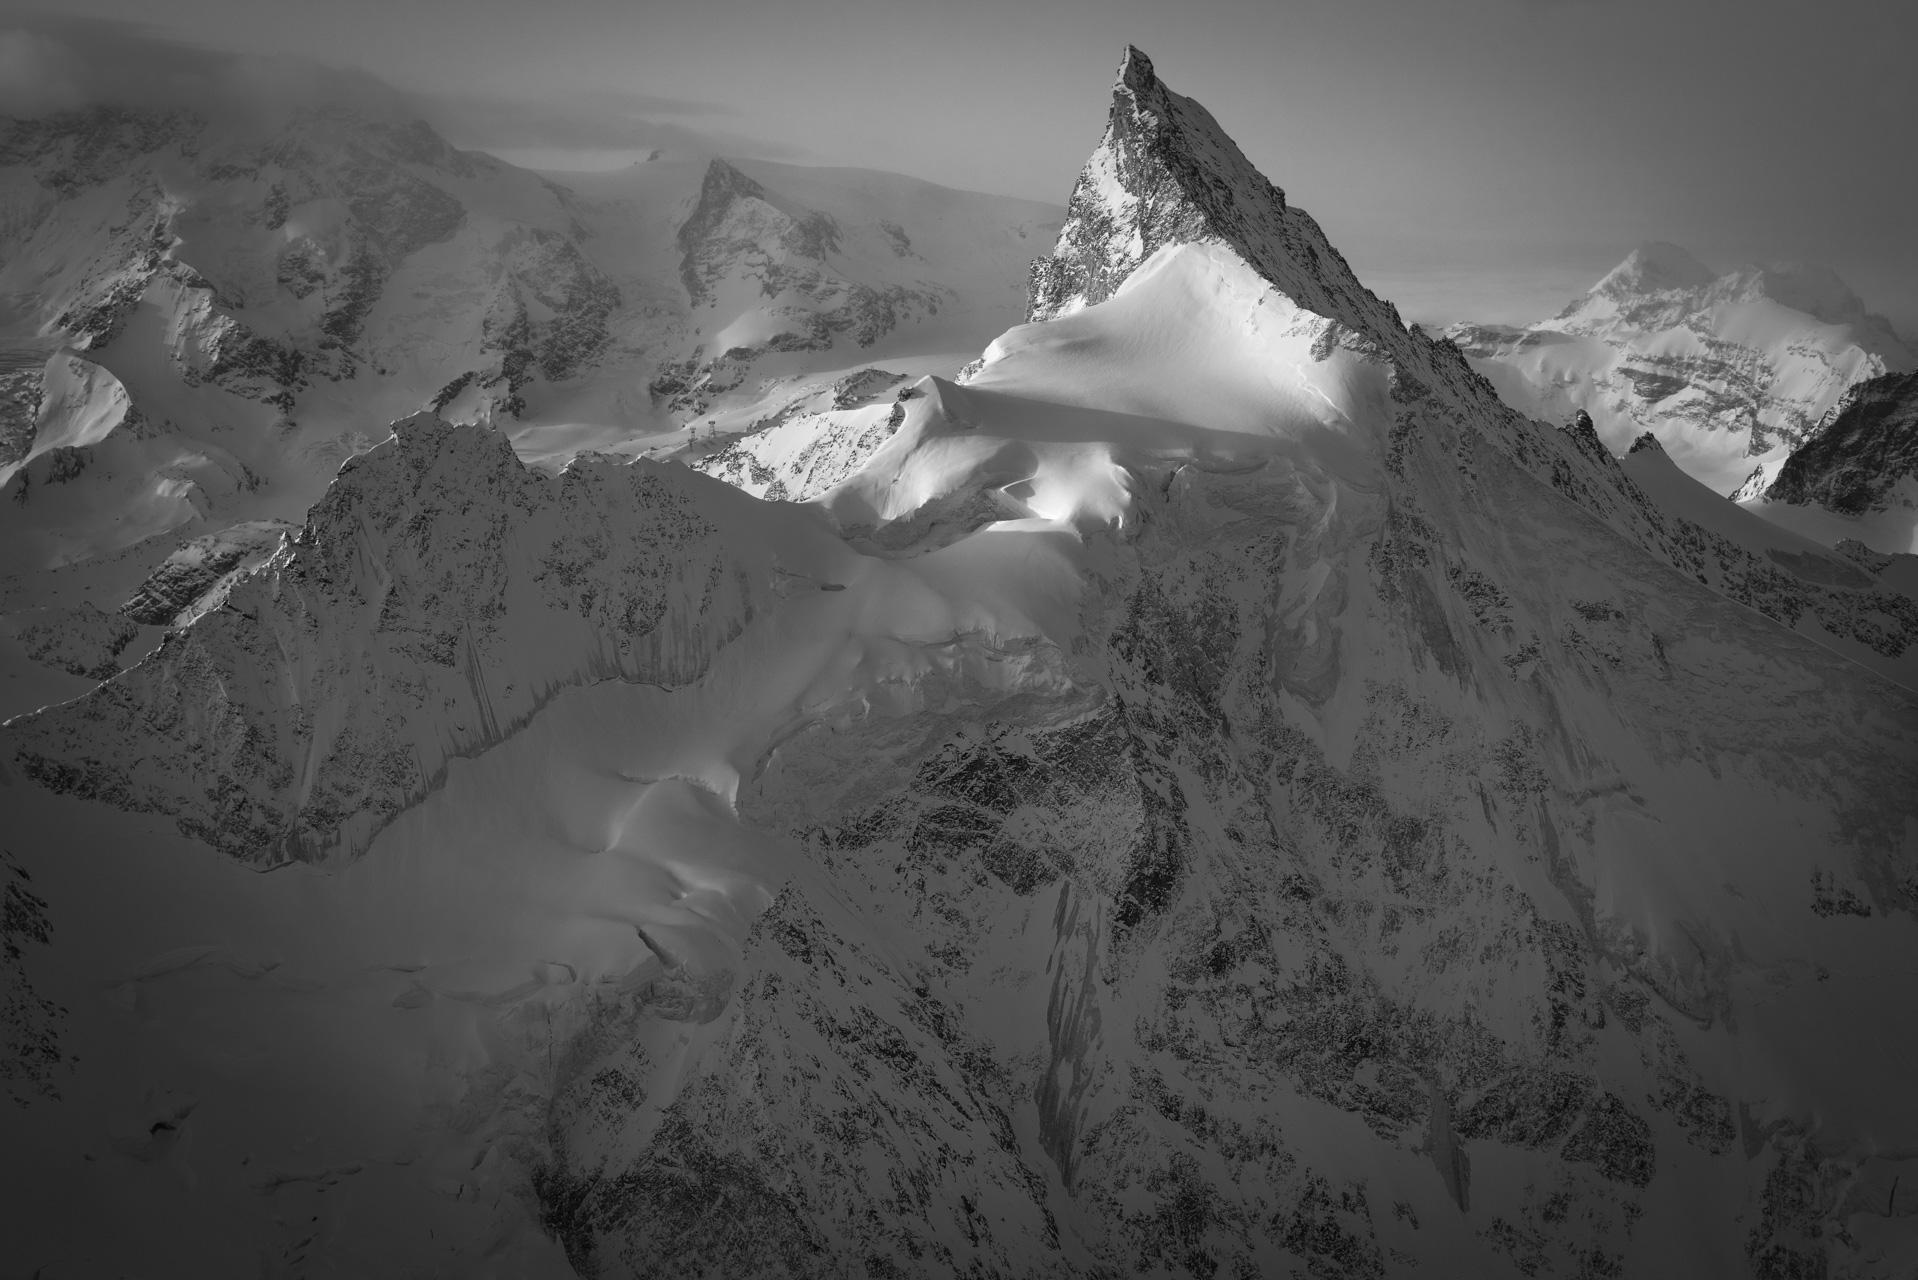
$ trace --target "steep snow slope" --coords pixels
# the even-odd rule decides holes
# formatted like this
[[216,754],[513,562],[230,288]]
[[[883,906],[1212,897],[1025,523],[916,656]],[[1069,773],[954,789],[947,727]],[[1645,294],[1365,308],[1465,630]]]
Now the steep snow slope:
[[884,427],[806,461],[813,503],[771,503],[692,471],[585,458],[557,478],[526,472],[496,434],[419,418],[345,472],[293,541],[155,654],[90,696],[0,729],[10,822],[7,998],[6,1204],[24,1266],[224,1272],[543,1274],[627,1275],[1886,1275],[1918,1265],[1913,949],[1918,887],[1918,699],[1842,654],[1847,607],[1897,659],[1914,634],[1826,554],[1778,565],[1775,536],[1697,509],[1647,457],[1622,468],[1586,423],[1558,431],[1513,414],[1450,345],[1404,329],[1197,105],[1170,92],[1132,50],[1053,255],[1033,272],[1032,322],[997,340],[965,381],[860,379],[842,393]]
[[1828,270],[1798,263],[1748,267],[1717,277],[1676,245],[1644,244],[1559,315],[1524,329],[1464,324],[1445,330],[1512,404],[1535,416],[1561,422],[1577,409],[1589,413],[1604,443],[1620,453],[1635,436],[1650,430],[1682,468],[1719,493],[1729,493],[1759,469],[1769,481],[1785,457],[1853,384],[1870,377],[1918,368],[1918,352]]
[[1891,375],[1856,384],[1783,464],[1769,485],[1755,483],[1735,495],[1744,507],[1773,522],[1822,541],[1856,540],[1877,553],[1918,554],[1918,374]]

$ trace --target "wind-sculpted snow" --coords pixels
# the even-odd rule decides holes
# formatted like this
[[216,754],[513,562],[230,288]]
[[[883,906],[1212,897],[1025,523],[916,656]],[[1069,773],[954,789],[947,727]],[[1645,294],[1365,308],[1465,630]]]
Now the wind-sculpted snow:
[[[766,502],[685,470],[585,461],[554,480],[520,470],[500,437],[421,420],[347,469],[290,546],[146,662],[82,700],[8,725],[26,749],[57,732],[149,789],[96,793],[159,820],[50,794],[9,763],[34,889],[32,1123],[5,1192],[34,1215],[23,1259],[39,1266],[64,1202],[143,1223],[142,1257],[182,1240],[230,1270],[474,1266],[594,1276],[1904,1276],[1918,1260],[1918,1111],[1908,1087],[1918,875],[1918,704],[1818,612],[1840,599],[1890,635],[1881,564],[1802,541],[1703,491],[1654,447],[1615,460],[1586,418],[1556,430],[1508,410],[1452,346],[1399,327],[1195,108],[1131,52],[1088,180],[1024,324],[995,341],[964,381],[852,379],[702,464],[812,501]],[[439,738],[443,775],[333,754],[361,809],[258,786],[232,756],[181,753],[207,733],[142,729],[140,697],[193,652],[241,654],[219,679],[228,717],[279,705],[304,671],[343,672],[299,707]],[[219,843],[197,785],[231,786],[360,859],[237,879],[171,830]],[[569,579],[547,564],[585,525],[606,557]],[[119,1162],[131,1191],[99,1190],[73,1147]],[[117,1098],[113,1128],[45,1092]],[[161,745],[186,758],[177,775],[125,767]],[[532,695],[584,670],[628,677]],[[287,757],[262,730],[244,759]],[[87,1258],[133,1265],[96,1235]]]
[[1749,267],[1719,277],[1674,245],[1644,244],[1556,317],[1525,328],[1460,323],[1445,331],[1519,408],[1554,420],[1587,411],[1605,443],[1618,452],[1643,431],[1653,432],[1686,470],[1720,492],[1729,492],[1756,470],[1769,481],[1785,458],[1856,383],[1918,364],[1918,352],[1828,270],[1797,264]]
[[58,791],[176,817],[181,829],[238,858],[264,863],[358,853],[386,821],[437,783],[448,759],[497,743],[568,683],[617,677],[673,686],[698,677],[712,651],[749,621],[757,589],[744,561],[724,548],[679,469],[584,458],[554,480],[526,470],[498,434],[422,416],[396,424],[394,438],[350,464],[300,532],[253,576],[232,586],[218,608],[171,635],[154,655],[84,699],[11,723],[6,731],[8,756],[26,775]]

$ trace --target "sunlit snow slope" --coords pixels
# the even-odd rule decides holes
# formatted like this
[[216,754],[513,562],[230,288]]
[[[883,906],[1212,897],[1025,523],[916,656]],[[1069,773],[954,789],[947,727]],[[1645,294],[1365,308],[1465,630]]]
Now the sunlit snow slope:
[[499,434],[420,415],[341,474],[300,531],[152,654],[89,695],[0,727],[8,835],[4,1211],[19,1266],[85,1274],[938,1276],[1907,1275],[1918,1262],[1918,977],[1918,698],[1902,683],[1918,623],[1865,569],[1712,498],[1656,450],[1615,460],[1586,419],[1560,431],[1514,414],[1453,346],[1404,327],[1198,105],[1169,91],[1134,49],[1052,255],[1034,266],[1029,313],[959,379],[865,377],[704,459],[702,468],[584,457],[556,477],[525,469]]

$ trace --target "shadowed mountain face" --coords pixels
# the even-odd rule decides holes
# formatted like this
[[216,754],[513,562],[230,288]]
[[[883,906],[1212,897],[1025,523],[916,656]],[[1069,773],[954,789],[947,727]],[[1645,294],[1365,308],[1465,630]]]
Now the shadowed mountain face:
[[[1405,328],[1195,104],[1169,91],[1133,49],[1052,255],[1034,266],[1029,312],[956,381],[863,375],[691,469],[585,458],[555,478],[526,471],[496,434],[420,415],[342,474],[299,530],[133,668],[86,697],[0,728],[11,824],[8,968],[9,1203],[26,1207],[28,1266],[71,1246],[73,1220],[141,1222],[140,1256],[191,1259],[181,1273],[355,1263],[598,1276],[1886,1275],[1918,1264],[1918,1112],[1908,1092],[1918,871],[1918,704],[1904,684],[1918,610],[1844,557],[1786,551],[1696,518],[1660,449],[1615,461],[1586,417],[1559,431],[1513,413],[1453,345]],[[701,187],[710,222],[824,237],[744,175]],[[104,1233],[84,1240],[102,1270],[131,1256]],[[731,270],[691,254],[695,281]]]
[[1758,492],[1742,494],[1744,505],[1781,524],[1803,526],[1805,532],[1830,542],[1848,538],[1877,553],[1906,558],[1918,550],[1918,374],[1893,374],[1856,384],[1779,469],[1775,480]]

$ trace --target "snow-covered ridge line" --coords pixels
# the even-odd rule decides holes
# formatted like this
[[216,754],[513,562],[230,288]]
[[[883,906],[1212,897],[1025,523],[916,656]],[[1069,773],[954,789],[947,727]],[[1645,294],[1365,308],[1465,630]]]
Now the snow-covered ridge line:
[[301,531],[253,576],[236,584],[221,607],[171,635],[152,656],[82,699],[10,721],[3,731],[6,760],[51,789],[178,818],[181,829],[236,857],[262,863],[359,853],[382,826],[438,783],[450,758],[482,751],[519,728],[560,688],[612,677],[673,687],[698,677],[714,651],[746,625],[765,590],[767,567],[723,540],[702,509],[731,491],[673,465],[584,457],[556,478],[526,469],[501,434],[424,415],[398,422],[390,440],[348,463]]

